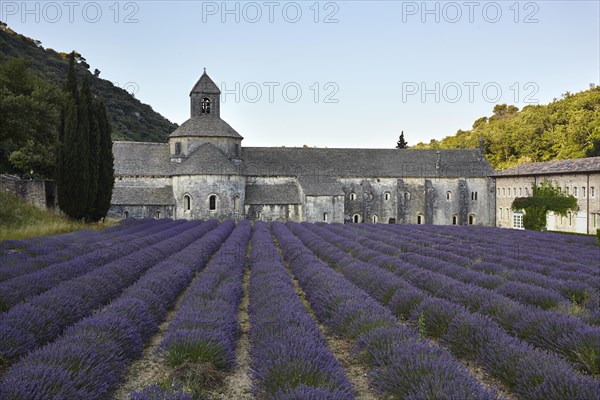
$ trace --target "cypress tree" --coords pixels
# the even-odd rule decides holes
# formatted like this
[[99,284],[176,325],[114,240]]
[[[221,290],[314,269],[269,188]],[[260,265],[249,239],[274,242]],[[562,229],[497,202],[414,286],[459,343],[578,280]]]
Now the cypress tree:
[[98,188],[95,207],[95,221],[105,217],[110,207],[114,182],[114,161],[112,149],[111,127],[108,119],[105,104],[100,100],[95,105],[96,117],[98,124],[100,139]]
[[87,201],[84,218],[87,220],[94,220],[96,203],[98,192],[99,166],[100,162],[100,135],[98,127],[95,104],[93,104],[92,99],[89,80],[86,74],[82,85],[80,102],[81,106],[80,122],[83,136],[87,136],[88,147],[87,151],[88,155],[86,160],[88,169],[88,188]]
[[66,88],[67,96],[62,114],[63,119],[61,123],[62,131],[59,135],[60,140],[59,158],[57,172],[58,203],[61,210],[70,217],[76,219],[86,218],[86,210],[88,198],[89,174],[88,156],[89,144],[89,123],[81,116],[85,116],[85,107],[81,106],[77,88],[74,53],[70,53],[69,70]]

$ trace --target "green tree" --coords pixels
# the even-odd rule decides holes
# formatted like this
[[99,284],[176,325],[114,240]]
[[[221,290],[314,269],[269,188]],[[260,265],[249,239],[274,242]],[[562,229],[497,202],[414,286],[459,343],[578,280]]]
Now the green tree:
[[[54,171],[54,154],[57,138],[56,133],[59,120],[59,109],[64,97],[59,88],[38,78],[30,72],[30,62],[23,59],[12,59],[0,65],[0,122],[0,173],[11,173],[27,177],[52,178]],[[43,159],[35,154],[43,155]]]
[[569,210],[576,211],[578,210],[577,200],[574,196],[565,194],[560,191],[558,187],[554,187],[549,181],[545,180],[539,185],[532,184],[532,197],[519,197],[514,200],[511,207],[515,211],[520,210],[524,210],[523,224],[525,229],[534,230],[543,230],[546,226],[546,215],[548,211],[552,211],[562,216],[566,216]]
[[98,188],[95,206],[95,212],[92,217],[97,221],[105,217],[110,207],[111,200],[114,182],[114,160],[112,152],[112,141],[111,136],[112,130],[108,119],[106,107],[102,101],[98,101],[95,106],[95,110],[99,134],[99,160],[98,183]]
[[404,137],[403,131],[401,131],[401,135],[399,137],[396,148],[399,149],[405,149],[408,147]]
[[63,130],[59,135],[61,139],[56,181],[58,193],[58,203],[61,210],[72,219],[84,219],[87,215],[89,188],[89,125],[84,118],[80,118],[83,108],[80,104],[80,97],[78,92],[75,71],[75,54],[71,53],[69,61],[69,71],[66,89],[68,97],[63,108],[61,126]]

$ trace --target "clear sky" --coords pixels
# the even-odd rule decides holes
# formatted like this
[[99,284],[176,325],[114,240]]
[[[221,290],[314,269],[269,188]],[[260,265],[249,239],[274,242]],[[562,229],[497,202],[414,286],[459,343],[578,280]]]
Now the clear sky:
[[545,104],[567,92],[586,90],[590,83],[600,84],[600,1],[354,1],[226,1],[55,1],[31,2],[0,0],[0,19],[15,31],[41,41],[44,47],[62,51],[78,50],[92,67],[101,71],[101,77],[122,86],[170,120],[180,124],[189,117],[189,92],[205,68],[222,92],[221,116],[243,136],[245,146],[394,147],[401,130],[410,144],[454,134],[459,129],[469,129],[477,118],[490,115],[494,104]]

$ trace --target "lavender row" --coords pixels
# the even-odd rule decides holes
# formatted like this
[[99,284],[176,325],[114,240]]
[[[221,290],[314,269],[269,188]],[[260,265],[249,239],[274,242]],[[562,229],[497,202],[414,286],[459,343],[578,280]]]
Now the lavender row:
[[321,228],[314,229],[319,235],[307,229],[308,225],[290,224],[291,229],[309,249],[315,249],[321,257],[334,266],[352,282],[365,290],[394,313],[398,318],[410,320],[413,325],[417,326],[422,334],[442,340],[453,354],[460,358],[476,361],[490,373],[523,399],[545,399],[554,398],[587,399],[596,397],[600,389],[599,383],[575,372],[569,364],[554,354],[539,350],[509,335],[489,318],[477,313],[471,314],[466,308],[441,299],[434,298],[417,289],[391,272],[377,267],[370,263],[361,262],[348,255],[342,248],[351,248],[347,240]]
[[540,348],[550,350],[560,354],[583,370],[593,374],[598,372],[600,364],[600,354],[596,349],[600,348],[600,329],[586,324],[574,317],[562,315],[523,305],[489,290],[472,285],[464,284],[446,276],[408,263],[400,259],[384,255],[349,239],[345,240],[330,230],[306,224],[314,231],[319,231],[322,238],[346,251],[350,250],[355,258],[376,265],[397,275],[418,288],[451,302],[460,304],[466,307],[472,312],[477,312],[489,316],[510,334],[518,337]]
[[161,224],[143,232],[150,236],[138,238],[133,235],[125,235],[120,238],[121,244],[104,247],[68,261],[51,265],[35,272],[19,276],[0,283],[0,309],[7,310],[19,303],[25,301],[50,289],[67,280],[83,275],[111,262],[125,257],[168,238],[180,231],[181,222],[173,222],[169,224]]
[[159,232],[163,226],[176,224],[169,220],[162,220],[159,222],[148,222],[144,224],[136,224],[122,231],[115,235],[109,235],[100,238],[95,236],[86,240],[75,240],[70,242],[63,247],[32,258],[14,263],[0,271],[0,281],[5,281],[20,276],[32,273],[54,264],[65,262],[99,249],[103,249],[119,245],[148,234]]
[[[576,241],[583,238],[565,238],[563,234],[558,236],[558,240],[549,242],[540,240],[539,233],[507,230],[502,230],[495,228],[474,227],[468,230],[463,227],[437,227],[429,226],[407,227],[392,226],[384,229],[393,231],[404,240],[421,242],[425,240],[436,245],[446,245],[453,246],[455,251],[462,251],[473,259],[480,259],[486,261],[499,261],[518,268],[529,265],[537,266],[537,272],[558,277],[562,275],[569,277],[579,274],[598,278],[600,274],[597,267],[600,256],[600,248],[591,241],[586,246],[576,246]],[[452,236],[442,236],[442,232]],[[578,255],[573,256],[573,252]]]
[[6,360],[12,360],[56,338],[67,327],[90,314],[119,295],[125,288],[133,283],[152,266],[184,248],[216,226],[216,220],[203,223],[189,222],[178,226],[182,233],[175,234],[170,238],[126,257],[108,264],[87,274],[63,283],[25,303],[21,303],[0,316],[0,356]]
[[118,235],[120,231],[126,230],[145,223],[149,223],[152,220],[144,220],[133,223],[121,223],[115,226],[99,230],[81,230],[69,233],[53,235],[47,235],[30,238],[23,240],[9,240],[0,242],[0,260],[2,260],[1,266],[7,267],[20,262],[28,262],[34,259],[65,248],[74,242],[83,241],[94,241],[101,237]]
[[170,324],[160,348],[166,354],[169,364],[176,366],[188,361],[195,362],[208,362],[220,370],[229,370],[234,367],[236,341],[239,335],[238,310],[243,294],[242,283],[246,265],[246,254],[252,228],[249,221],[241,221],[221,248],[187,291],[178,312]]
[[[285,257],[306,294],[318,318],[334,332],[343,337],[356,341],[360,350],[360,357],[366,360],[371,370],[370,378],[377,390],[392,398],[441,398],[464,399],[498,399],[496,392],[484,389],[468,371],[456,361],[450,353],[426,340],[422,340],[416,330],[399,324],[391,312],[340,274],[322,263],[316,257],[293,233],[280,223],[273,223],[272,228]],[[338,260],[348,256],[338,252]]]
[[[543,246],[535,242],[524,242],[522,237],[520,242],[511,241],[507,243],[501,242],[500,252],[496,245],[490,244],[486,246],[474,246],[469,249],[447,243],[447,248],[453,248],[453,252],[460,253],[471,260],[501,264],[513,269],[523,269],[566,281],[572,281],[592,285],[596,290],[600,289],[600,272],[597,267],[600,256],[600,249],[598,246],[577,252],[579,257],[592,256],[589,264],[565,260],[564,256],[577,250],[562,242],[556,250],[551,247]],[[440,247],[438,242],[435,246]]]
[[[370,232],[368,237],[338,226],[332,226],[328,228],[337,234],[356,241],[368,248],[435,272],[451,277],[460,281],[482,287],[525,304],[536,306],[545,309],[553,309],[562,305],[564,309],[569,307],[571,303],[569,298],[554,290],[524,283],[512,281],[488,274],[487,272],[503,268],[490,263],[480,264],[473,264],[472,269],[459,266],[455,254],[446,252],[439,248],[429,248],[397,241],[376,231]],[[573,295],[578,294],[589,300],[593,294],[587,292],[578,285],[562,286]],[[481,265],[485,272],[477,271],[475,265]],[[400,252],[399,248],[402,244],[404,252]]]
[[233,229],[234,223],[226,221],[213,229],[181,251],[151,268],[116,300],[95,314],[80,321],[71,327],[58,339],[52,343],[36,350],[24,357],[7,371],[0,383],[0,397],[14,400],[103,399],[110,398],[112,393],[123,377],[128,363],[141,355],[143,344],[157,331],[158,326],[183,290],[190,284],[195,273],[203,267]]
[[[471,283],[492,290],[526,304],[536,305],[544,309],[559,308],[566,312],[575,312],[579,318],[585,322],[596,325],[600,324],[600,297],[596,289],[587,283],[570,280],[559,280],[530,270],[537,269],[534,264],[525,269],[513,269],[506,267],[500,262],[472,262],[471,258],[454,253],[445,246],[425,247],[414,244],[408,244],[388,235],[382,235],[380,230],[368,229],[370,237],[393,247],[381,248],[388,255],[396,255],[406,261],[447,275],[466,283]],[[361,243],[369,247],[382,245],[364,238]],[[398,249],[400,245],[405,252],[398,255]],[[338,233],[344,231],[339,228],[331,227]],[[579,307],[572,307],[573,303]]]
[[250,255],[249,311],[250,329],[249,334],[250,348],[249,352],[254,393],[260,398],[283,400],[324,398],[334,400],[343,400],[354,399],[352,387],[338,361],[330,351],[318,327],[298,297],[291,278],[274,244],[270,232],[264,222],[256,222],[254,230]]

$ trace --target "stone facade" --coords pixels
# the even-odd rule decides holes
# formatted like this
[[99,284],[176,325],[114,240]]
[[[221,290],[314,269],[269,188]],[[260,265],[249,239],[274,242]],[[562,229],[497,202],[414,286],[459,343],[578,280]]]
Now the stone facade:
[[496,220],[493,170],[479,149],[433,150],[281,148],[241,147],[242,137],[220,117],[220,91],[205,72],[190,93],[191,117],[171,134],[166,144],[153,143],[115,142],[113,149],[115,157],[115,189],[110,216],[163,217],[192,219],[225,218],[276,221],[344,222],[479,225],[493,225]]
[[594,234],[600,226],[600,156],[581,159],[563,160],[526,164],[502,171],[497,171],[495,175],[496,185],[496,226],[506,228],[521,228],[520,219],[524,212],[511,210],[511,204],[516,197],[529,197],[533,183],[539,185],[542,181],[547,180],[564,193],[570,194],[577,198],[579,210],[570,212],[565,216],[560,216],[550,212],[547,216],[547,229],[557,231],[588,234]]

